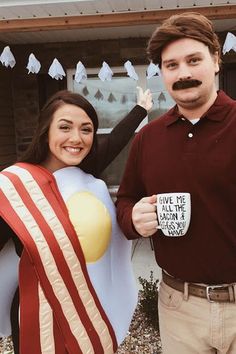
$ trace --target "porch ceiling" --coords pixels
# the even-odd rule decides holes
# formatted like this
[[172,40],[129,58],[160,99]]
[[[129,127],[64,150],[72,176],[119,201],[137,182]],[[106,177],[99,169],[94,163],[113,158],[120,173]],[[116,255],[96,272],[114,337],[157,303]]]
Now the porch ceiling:
[[72,1],[60,0],[53,0],[49,1],[45,0],[2,0],[0,3],[0,41],[9,44],[38,43],[47,42],[76,41],[98,39],[125,38],[130,37],[148,37],[156,26],[164,19],[172,14],[189,10],[201,12],[205,15],[213,20],[216,30],[220,32],[225,31],[232,31],[236,30],[236,0],[227,1],[225,0],[176,0],[76,0]]

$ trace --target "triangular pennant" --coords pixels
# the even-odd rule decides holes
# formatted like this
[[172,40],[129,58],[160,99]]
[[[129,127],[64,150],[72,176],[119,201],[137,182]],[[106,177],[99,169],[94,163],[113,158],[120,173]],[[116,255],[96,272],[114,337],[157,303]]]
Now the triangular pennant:
[[100,79],[100,80],[104,82],[105,80],[110,81],[111,81],[113,73],[111,69],[108,64],[104,61],[102,65],[102,67],[99,72],[98,76]]
[[75,75],[75,80],[78,84],[79,83],[83,80],[86,80],[87,78],[87,73],[85,68],[81,61],[80,61],[77,63]]
[[163,101],[164,103],[166,100],[166,98],[163,92],[161,92],[158,98],[158,101],[161,102]]
[[37,59],[33,53],[32,52],[29,56],[28,61],[27,67],[26,67],[28,70],[28,74],[31,73],[36,74],[40,71],[41,65],[39,61]]
[[9,46],[6,46],[3,50],[1,56],[0,55],[0,60],[3,66],[4,65],[6,67],[10,66],[12,68],[15,66],[16,62],[15,58],[12,52],[11,51]]
[[87,86],[85,86],[82,91],[83,95],[86,96],[90,93],[89,92],[87,88]]
[[154,64],[154,63],[151,62],[148,67],[147,70],[147,79],[153,78],[152,77],[157,75],[160,76],[160,71],[159,66]]
[[94,97],[99,100],[103,100],[104,97],[99,89],[98,90],[95,95]]
[[62,66],[58,60],[59,59],[55,58],[54,59],[48,71],[48,74],[54,79],[58,80],[58,79],[62,80],[64,75],[65,76],[66,76],[65,72]]
[[131,62],[129,60],[124,64],[125,70],[126,68],[127,74],[128,76],[135,80],[138,80],[139,78]]
[[123,95],[121,98],[121,103],[124,104],[127,102],[127,98],[126,95]]
[[117,100],[116,99],[115,97],[111,92],[108,98],[108,102],[112,102]]
[[228,31],[223,47],[223,51],[222,49],[223,54],[227,53],[228,52],[232,49],[232,50],[236,51],[236,36],[233,34],[229,32]]

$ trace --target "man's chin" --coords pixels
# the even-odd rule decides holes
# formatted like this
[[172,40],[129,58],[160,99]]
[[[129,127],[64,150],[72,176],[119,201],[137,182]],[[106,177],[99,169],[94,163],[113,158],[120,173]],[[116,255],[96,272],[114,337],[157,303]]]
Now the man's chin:
[[192,89],[187,89],[179,90],[174,92],[174,98],[175,100],[188,101],[195,100],[199,98],[199,92],[191,88]]
[[190,95],[187,97],[181,97],[175,98],[176,104],[186,108],[193,107],[191,108],[198,107],[200,104],[200,97],[195,95]]

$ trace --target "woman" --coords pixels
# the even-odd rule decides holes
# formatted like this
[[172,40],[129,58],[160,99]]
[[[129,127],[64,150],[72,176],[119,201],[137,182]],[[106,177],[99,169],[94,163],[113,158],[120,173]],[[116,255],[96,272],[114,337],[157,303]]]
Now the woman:
[[[103,159],[103,163],[95,164],[95,172],[100,172],[108,164],[113,152],[101,156],[102,147],[98,148],[96,141],[96,131],[99,124],[95,110],[82,96],[65,91],[61,91],[54,95],[43,108],[40,115],[39,124],[31,145],[22,161],[6,169],[0,175],[1,248],[0,259],[12,254],[14,248],[8,240],[13,240],[17,254],[20,258],[19,273],[20,303],[20,350],[18,349],[17,330],[18,305],[12,307],[12,319],[15,353],[57,353],[114,353],[127,331],[137,299],[130,261],[130,243],[124,239],[116,223],[115,211],[105,184],[76,167],[88,161]],[[1,307],[6,311],[0,314],[0,333],[4,336],[13,289],[18,283],[17,277],[13,270],[12,281],[9,286],[10,275],[1,281],[7,283],[5,295],[9,303],[4,307],[3,294]],[[19,265],[13,256],[16,271]],[[18,304],[18,300],[16,295],[13,303]]]
[[[113,129],[110,134],[106,134],[101,141],[95,137],[94,145],[94,149],[90,153],[82,162],[79,167],[85,171],[85,172],[93,174],[95,177],[99,177],[106,168],[114,159],[121,151],[127,144],[133,135],[136,129],[142,121],[147,115],[147,113],[152,107],[152,94],[148,88],[144,93],[141,87],[137,87],[137,105],[129,112],[127,116],[118,123]],[[30,161],[31,151],[32,150],[28,149],[24,157],[24,161],[39,163],[39,161]],[[50,102],[54,100],[54,95],[48,101],[45,107],[50,104]],[[60,90],[55,96],[60,95]],[[68,91],[64,91],[65,94]],[[36,136],[36,141],[38,139]]]

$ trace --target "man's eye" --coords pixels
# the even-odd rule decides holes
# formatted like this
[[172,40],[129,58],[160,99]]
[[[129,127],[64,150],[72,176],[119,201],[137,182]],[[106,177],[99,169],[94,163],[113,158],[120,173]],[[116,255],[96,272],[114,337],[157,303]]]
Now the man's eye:
[[173,69],[178,65],[175,63],[169,63],[168,65],[167,63],[167,68],[169,69]]
[[200,58],[191,58],[189,61],[190,64],[197,64],[200,60]]

